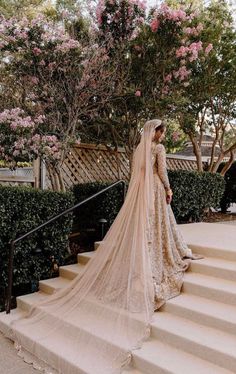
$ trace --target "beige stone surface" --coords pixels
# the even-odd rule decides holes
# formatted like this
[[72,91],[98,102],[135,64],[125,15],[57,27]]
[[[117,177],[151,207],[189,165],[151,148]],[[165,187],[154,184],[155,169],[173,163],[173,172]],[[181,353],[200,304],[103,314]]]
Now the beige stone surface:
[[8,339],[6,338],[0,333],[0,374],[35,374],[36,372],[33,368],[33,367],[23,361],[21,358],[16,355],[16,351],[14,347],[12,342]]
[[[141,349],[134,352],[133,357],[133,367],[126,374],[142,374],[146,373],[161,374],[168,372],[176,374],[231,374],[236,373],[236,287],[236,228],[232,226],[234,222],[222,222],[222,224],[214,223],[200,223],[181,225],[180,228],[188,244],[193,251],[204,255],[203,259],[196,261],[192,261],[189,271],[185,274],[185,280],[181,296],[168,301],[160,313],[156,314],[153,319],[151,340],[145,343]],[[40,282],[40,291],[34,294],[18,297],[17,303],[18,309],[14,311],[6,318],[5,314],[0,315],[0,329],[4,330],[4,325],[8,326],[11,319],[17,318],[17,314],[29,309],[36,302],[46,297],[56,289],[63,287],[81,271],[94,253],[90,252],[78,255],[78,264],[62,267],[58,278]],[[12,343],[0,333],[0,374],[37,374],[33,367],[25,363],[17,355]]]

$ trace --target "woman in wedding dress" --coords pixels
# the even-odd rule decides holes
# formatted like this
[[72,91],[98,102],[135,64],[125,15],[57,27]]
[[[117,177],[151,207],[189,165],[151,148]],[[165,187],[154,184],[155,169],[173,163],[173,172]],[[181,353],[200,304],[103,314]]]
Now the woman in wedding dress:
[[150,336],[150,329],[153,313],[169,299],[179,294],[183,283],[183,276],[191,260],[201,257],[191,253],[178,230],[170,204],[172,196],[166,168],[165,148],[161,143],[164,136],[165,127],[160,119],[145,122],[140,143],[135,151],[131,178],[125,202],[105,238],[84,269],[67,287],[58,291],[46,300],[32,307],[27,316],[12,322],[10,334],[21,356],[28,362],[34,363],[35,368],[46,373],[77,374],[87,373],[92,374],[107,374],[120,373],[132,358],[132,350],[140,348],[144,340]]

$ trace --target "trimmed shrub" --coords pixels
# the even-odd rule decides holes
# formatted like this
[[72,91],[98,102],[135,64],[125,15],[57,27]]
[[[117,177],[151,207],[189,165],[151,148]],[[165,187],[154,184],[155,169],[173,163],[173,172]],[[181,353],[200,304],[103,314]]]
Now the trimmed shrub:
[[[225,174],[224,178],[226,183],[225,191],[221,200],[220,204],[221,210],[222,212],[226,212],[228,208],[229,208],[231,203],[236,203],[236,161],[235,161],[228,170]],[[218,172],[222,172],[221,171],[226,163],[222,163],[219,167]]]
[[202,220],[205,211],[212,207],[216,208],[219,207],[220,201],[224,192],[225,186],[224,178],[218,174],[215,174],[207,172],[202,172],[180,170],[176,171],[169,171],[169,177],[173,192],[172,209],[178,222],[197,222]]
[[[224,178],[219,175],[206,172],[201,173],[193,171],[176,170],[178,171],[169,171],[168,174],[174,195],[173,197],[172,208],[178,222],[200,221],[203,217],[204,211],[211,207],[218,207],[225,188]],[[122,205],[123,199],[123,186],[119,185],[114,188],[99,196],[79,209],[76,214],[75,221],[79,230],[84,229],[92,229],[99,230],[99,219],[104,218],[108,221],[107,230],[114,220]],[[89,183],[85,184],[79,184],[74,186],[73,191],[77,203],[81,201],[109,185],[109,183]],[[99,233],[97,232],[95,240],[99,239]]]
[[[94,230],[94,235],[93,240],[97,240],[101,239],[101,223],[99,223],[99,219],[106,219],[107,223],[104,228],[105,228],[105,233],[111,225],[120,209],[123,203],[123,185],[119,184],[106,192],[93,199],[89,202],[78,208],[74,216],[74,226],[78,230],[82,231],[86,229]],[[79,184],[75,185],[72,190],[75,197],[76,203],[80,202],[90,196],[100,191],[113,183],[114,182],[92,182],[94,183]],[[91,237],[91,230],[90,235]]]
[[[3,292],[7,285],[8,257],[9,245],[9,241],[18,237],[43,223],[48,219],[73,205],[74,199],[72,193],[61,193],[49,191],[42,191],[27,187],[6,187],[0,186],[0,288]],[[51,256],[54,256],[59,264],[64,264],[65,259],[68,255],[68,236],[71,231],[72,223],[72,213],[59,219],[19,242],[16,245],[14,260],[14,267],[13,286],[16,288],[21,285],[30,283],[35,285],[39,279],[44,279],[50,277],[52,265]]]

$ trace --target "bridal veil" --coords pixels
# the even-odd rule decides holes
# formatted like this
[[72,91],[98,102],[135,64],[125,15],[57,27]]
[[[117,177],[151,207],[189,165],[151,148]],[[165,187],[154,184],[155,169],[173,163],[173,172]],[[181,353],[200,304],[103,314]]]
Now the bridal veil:
[[[68,287],[60,290],[38,305],[34,305],[27,316],[12,323],[11,332],[21,355],[26,358],[30,356],[35,363],[38,358],[46,366],[54,368],[60,373],[65,374],[92,373],[90,374],[120,373],[125,364],[129,362],[132,350],[140,347],[142,343],[150,334],[150,324],[154,309],[154,289],[149,254],[152,238],[151,221],[154,211],[153,173],[151,159],[151,146],[156,127],[161,124],[160,120],[146,121],[140,142],[134,154],[132,174],[125,202],[110,229],[94,255],[85,267],[84,271],[73,280]],[[54,348],[61,352],[60,357],[54,354]],[[73,362],[75,369],[69,368],[69,362]]]

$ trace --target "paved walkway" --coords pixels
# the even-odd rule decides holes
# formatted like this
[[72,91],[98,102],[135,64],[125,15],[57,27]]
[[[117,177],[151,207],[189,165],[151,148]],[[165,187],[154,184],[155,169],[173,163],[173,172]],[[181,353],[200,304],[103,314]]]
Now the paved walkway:
[[[224,224],[235,225],[236,227],[236,220],[230,220],[232,221],[228,221],[216,222],[220,224]],[[232,204],[229,208],[230,213],[236,215],[236,204],[234,204],[236,203]]]
[[8,339],[4,338],[4,337],[0,332],[0,374],[35,374],[37,373],[35,369],[30,365],[24,362],[21,358],[17,356],[15,348],[13,347],[13,343]]

